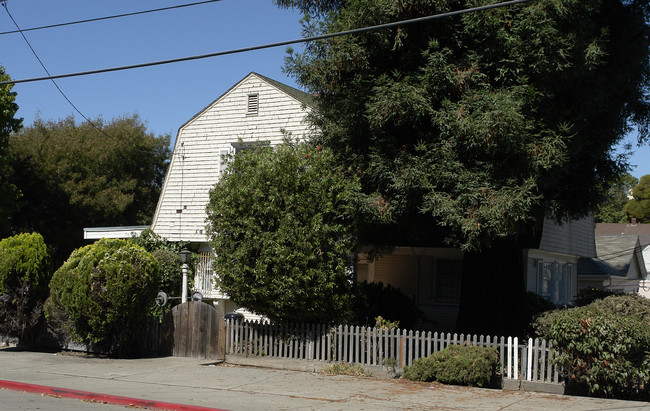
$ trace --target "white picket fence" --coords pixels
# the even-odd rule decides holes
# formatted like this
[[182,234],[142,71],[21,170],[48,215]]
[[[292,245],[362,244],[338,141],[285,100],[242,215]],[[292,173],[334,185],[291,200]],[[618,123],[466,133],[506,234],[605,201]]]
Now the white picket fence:
[[491,346],[498,348],[500,373],[504,378],[549,383],[560,383],[560,376],[557,367],[552,364],[553,348],[544,340],[529,340],[527,344],[519,344],[518,338],[508,337],[484,336],[392,329],[388,329],[342,325],[334,326],[311,324],[297,324],[279,325],[255,321],[227,320],[226,355],[261,356],[277,358],[330,362],[342,362],[367,366],[376,366],[400,370],[420,358],[426,357],[449,346],[466,344],[485,347]]

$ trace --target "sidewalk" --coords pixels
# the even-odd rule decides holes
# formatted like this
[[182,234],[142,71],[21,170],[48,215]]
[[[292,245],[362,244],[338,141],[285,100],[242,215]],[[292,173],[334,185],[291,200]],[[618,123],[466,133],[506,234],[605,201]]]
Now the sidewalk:
[[6,348],[0,350],[0,387],[20,389],[19,383],[24,383],[38,391],[53,387],[102,395],[102,399],[110,403],[123,404],[110,400],[124,397],[141,401],[132,405],[155,408],[157,404],[167,404],[161,408],[184,409],[173,404],[182,404],[200,407],[233,410],[271,410],[290,409],[345,410],[446,409],[451,410],[473,409],[490,410],[512,409],[517,410],[566,409],[577,410],[619,409],[650,410],[650,403],[565,396],[527,392],[518,392],[450,386],[385,379],[342,376],[329,376],[318,373],[211,364],[197,359],[170,357],[123,360],[89,357],[82,354],[32,352]]

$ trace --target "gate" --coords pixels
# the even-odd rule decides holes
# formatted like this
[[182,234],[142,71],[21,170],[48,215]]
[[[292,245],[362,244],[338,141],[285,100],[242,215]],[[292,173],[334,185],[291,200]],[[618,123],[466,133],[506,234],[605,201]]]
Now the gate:
[[214,307],[206,303],[195,301],[191,301],[174,306],[169,314],[165,316],[163,323],[163,329],[161,341],[161,353],[169,355],[202,359],[221,360],[225,359],[225,321],[218,314]]

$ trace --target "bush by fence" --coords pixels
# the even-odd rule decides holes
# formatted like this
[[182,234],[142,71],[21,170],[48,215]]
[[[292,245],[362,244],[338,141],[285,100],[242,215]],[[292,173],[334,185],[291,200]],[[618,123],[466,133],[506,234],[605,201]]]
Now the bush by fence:
[[410,366],[405,367],[403,377],[410,380],[427,382],[434,381],[446,384],[463,385],[483,387],[488,386],[496,375],[498,360],[498,350],[494,347],[479,347],[468,345],[452,345],[427,357],[418,359]]
[[48,294],[48,285],[52,272],[50,256],[43,238],[40,234],[34,233],[29,234],[25,233],[0,240],[0,333],[19,338],[24,343],[33,343],[39,336],[38,328],[42,320],[43,304]]
[[587,306],[560,311],[553,314],[553,319],[548,332],[559,350],[555,361],[565,370],[568,382],[579,386],[583,385],[591,395],[625,398],[637,398],[641,395],[647,397],[650,391],[650,329],[649,325],[650,313],[650,301],[638,296],[630,295],[620,295],[598,300]]
[[48,321],[67,336],[77,341],[96,347],[101,350],[120,355],[129,355],[131,349],[138,347],[138,342],[146,323],[148,313],[153,306],[160,282],[158,263],[153,256],[142,248],[126,240],[104,239],[93,244],[74,251],[70,257],[54,275],[51,281],[51,294],[46,304],[46,313]]

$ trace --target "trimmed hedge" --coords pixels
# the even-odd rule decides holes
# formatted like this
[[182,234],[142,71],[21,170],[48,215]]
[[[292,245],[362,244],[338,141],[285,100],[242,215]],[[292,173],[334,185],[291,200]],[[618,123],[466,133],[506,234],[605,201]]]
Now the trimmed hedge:
[[135,349],[137,342],[160,286],[160,278],[158,262],[149,252],[127,240],[111,239],[103,239],[91,245],[75,250],[64,264],[54,275],[50,284],[51,295],[46,304],[46,315],[49,321],[66,336],[114,354],[123,355],[130,355]]
[[0,240],[0,333],[19,338],[23,342],[31,343],[38,337],[36,329],[42,318],[42,306],[48,294],[48,284],[52,274],[51,259],[43,238],[39,233],[25,233]]
[[6,238],[0,241],[0,294],[11,293],[12,289],[19,285],[19,280],[23,281],[30,286],[30,297],[34,300],[44,300],[48,293],[48,284],[52,274],[51,259],[43,238],[39,233],[25,233]]
[[467,345],[452,345],[425,358],[418,359],[410,366],[405,366],[403,378],[415,381],[435,381],[446,384],[484,387],[489,385],[496,372],[498,361],[498,351],[492,347],[479,347]]

